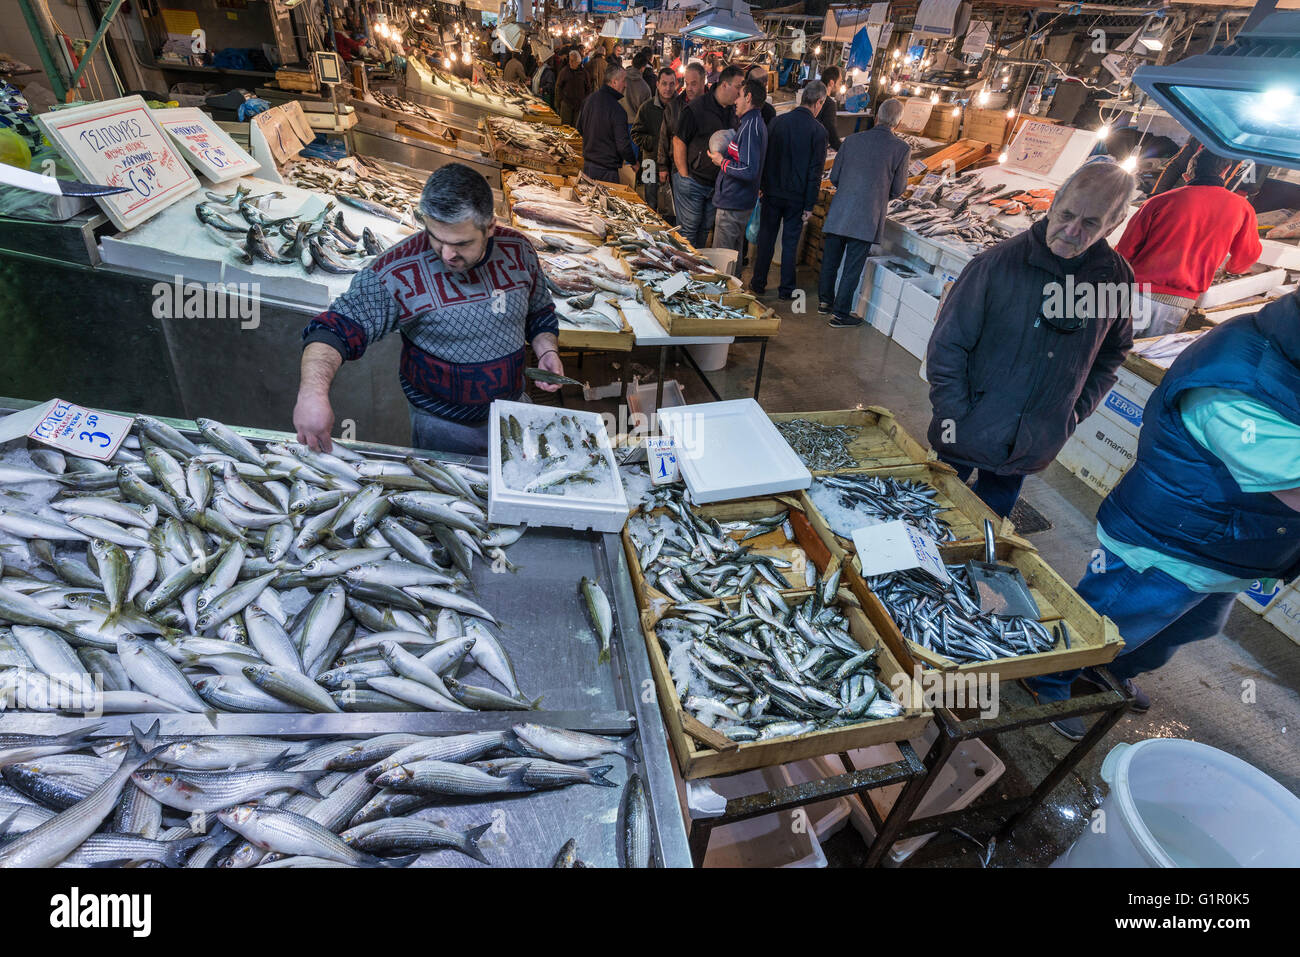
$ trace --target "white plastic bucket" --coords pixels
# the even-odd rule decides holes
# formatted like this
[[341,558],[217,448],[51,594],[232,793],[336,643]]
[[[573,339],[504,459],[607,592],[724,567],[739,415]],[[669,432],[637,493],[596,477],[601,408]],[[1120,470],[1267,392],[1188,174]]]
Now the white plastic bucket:
[[1117,744],[1104,759],[1100,773],[1111,789],[1100,808],[1105,817],[1093,819],[1103,825],[1094,829],[1093,821],[1069,850],[1054,863],[1053,867],[1292,867],[1300,865],[1300,800],[1263,772],[1229,753],[1196,742],[1177,739],[1148,739],[1132,745]]
[[701,371],[708,372],[721,370],[726,366],[730,344],[725,342],[718,344],[697,344],[685,346],[698,365]]

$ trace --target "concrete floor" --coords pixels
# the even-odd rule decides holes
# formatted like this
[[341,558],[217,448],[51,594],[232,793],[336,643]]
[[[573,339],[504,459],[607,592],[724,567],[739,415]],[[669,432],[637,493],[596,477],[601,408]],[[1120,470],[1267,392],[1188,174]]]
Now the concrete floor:
[[[1153,702],[1147,715],[1127,715],[1018,832],[1014,841],[997,844],[989,866],[1045,866],[1069,847],[1107,791],[1098,774],[1100,762],[1114,744],[1158,737],[1188,738],[1231,752],[1273,777],[1292,792],[1300,794],[1300,646],[1239,604],[1233,611],[1224,635],[1181,648],[1165,667],[1138,680]],[[872,328],[832,329],[817,314],[792,315],[789,303],[768,300],[784,319],[779,336],[769,345],[759,399],[770,412],[826,410],[876,404],[890,409],[922,444],[929,418],[928,386],[918,376],[920,362]],[[1095,517],[1101,498],[1062,467],[1055,465],[1027,481],[1022,496],[1054,525],[1030,538],[1047,561],[1070,583],[1078,582],[1095,546]],[[1071,745],[1047,726],[1011,733],[992,745],[1009,769],[990,793],[1001,796],[1027,793]],[[752,395],[758,345],[733,345],[726,368],[709,376],[724,399]],[[832,866],[854,866],[862,861],[866,848],[854,829],[848,827],[823,844]],[[710,400],[691,367],[669,361],[668,375],[683,385],[688,403]],[[980,867],[980,853],[971,843],[959,842],[929,864]],[[587,356],[579,377],[597,385],[616,375],[608,366],[627,357]],[[1000,692],[1008,707],[1029,702],[1029,695],[1016,683],[1004,683]],[[635,350],[629,358],[638,366],[657,368],[657,350]],[[815,276],[801,268],[799,277],[815,308]],[[1253,703],[1242,702],[1251,681],[1254,692]]]

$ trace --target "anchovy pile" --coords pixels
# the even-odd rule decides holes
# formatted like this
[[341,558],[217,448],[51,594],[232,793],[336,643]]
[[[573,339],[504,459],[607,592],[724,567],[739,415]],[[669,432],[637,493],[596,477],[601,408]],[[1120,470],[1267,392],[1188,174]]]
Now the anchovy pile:
[[1056,639],[1038,620],[1017,616],[998,616],[981,612],[978,592],[970,582],[964,564],[948,564],[947,568],[952,580],[947,586],[917,569],[867,578],[866,583],[880,600],[905,638],[928,650],[957,662],[987,661],[1049,651],[1055,647]]
[[894,701],[891,689],[878,679],[877,648],[865,649],[849,634],[846,618],[836,606],[838,569],[800,603],[761,587],[720,608],[697,604],[679,605],[655,626],[680,703],[692,716],[736,741],[761,741],[801,735],[824,728],[897,716],[904,710]]
[[[480,843],[493,825],[485,807],[475,826],[458,831],[415,812],[447,802],[526,800],[530,793],[579,785],[618,788],[607,776],[616,767],[610,757],[636,762],[633,742],[534,724],[517,724],[513,729],[440,736],[409,733],[303,741],[251,736],[157,737],[157,723],[146,733],[134,727],[132,739],[94,737],[97,727],[52,736],[21,734],[0,735],[0,867],[95,867],[151,864],[172,867],[405,867],[423,855],[451,850],[486,865],[493,864]],[[649,819],[639,774],[630,774],[623,802],[628,811],[621,839],[625,866],[649,866]],[[557,857],[555,866],[578,867],[576,842],[570,839]],[[456,864],[457,858],[439,855],[421,863]]]
[[[823,495],[831,495],[840,507],[878,521],[905,520],[941,543],[955,541],[956,537],[949,524],[940,514],[949,508],[937,501],[938,490],[924,482],[887,476],[856,475],[821,476],[815,480],[808,494],[816,505]],[[832,530],[844,537],[849,537],[852,528],[837,528],[838,522],[832,522]]]
[[861,427],[841,425],[831,426],[804,419],[794,419],[774,423],[782,436],[808,468],[817,471],[829,471],[854,467],[859,464],[849,451],[849,446],[861,434]]
[[[681,603],[740,594],[759,587],[772,594],[792,587],[781,573],[793,563],[775,556],[754,554],[744,542],[783,527],[788,541],[794,538],[786,522],[788,512],[753,522],[720,523],[715,519],[704,520],[682,500],[680,490],[666,488],[657,491],[642,504],[646,517],[635,516],[627,522],[627,531],[638,552],[638,560],[647,584]],[[740,541],[732,537],[730,532],[746,531]],[[815,568],[810,565],[808,575],[815,575]],[[666,511],[651,514],[658,507]]]
[[[366,457],[337,442],[331,455],[292,443],[254,444],[222,423],[200,417],[196,440],[148,416],[139,416],[132,435],[108,466],[41,448],[32,457],[51,471],[0,464],[0,485],[57,483],[64,488],[40,514],[12,506],[0,506],[0,532],[23,540],[40,567],[30,574],[8,567],[0,579],[0,631],[0,702],[35,710],[81,712],[276,712],[525,710],[537,707],[520,689],[510,657],[488,626],[498,621],[466,593],[474,555],[499,557],[524,529],[488,526],[484,512],[488,477],[471,468],[408,456],[404,461]],[[484,677],[466,681],[461,665],[475,664]],[[284,608],[306,600],[297,614]]]

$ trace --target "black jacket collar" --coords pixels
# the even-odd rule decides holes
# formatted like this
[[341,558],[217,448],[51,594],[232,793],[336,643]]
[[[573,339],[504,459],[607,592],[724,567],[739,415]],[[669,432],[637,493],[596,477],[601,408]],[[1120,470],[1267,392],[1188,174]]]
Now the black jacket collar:
[[1028,241],[1027,263],[1061,277],[1072,274],[1077,277],[1086,276],[1091,279],[1103,280],[1111,278],[1116,271],[1113,251],[1103,237],[1090,246],[1076,262],[1064,260],[1051,252],[1046,243],[1046,236],[1048,221],[1046,215],[1027,230]]

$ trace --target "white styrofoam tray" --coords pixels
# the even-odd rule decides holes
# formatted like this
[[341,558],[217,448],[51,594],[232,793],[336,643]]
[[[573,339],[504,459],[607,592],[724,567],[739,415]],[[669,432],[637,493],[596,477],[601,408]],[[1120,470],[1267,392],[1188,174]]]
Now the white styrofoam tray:
[[1200,296],[1196,304],[1203,309],[1209,308],[1261,295],[1273,288],[1284,283],[1286,278],[1286,269],[1276,268],[1226,281],[1212,287]]
[[595,433],[611,474],[618,477],[618,468],[603,418],[597,413],[570,410],[562,407],[550,408],[528,403],[494,400],[490,414],[489,521],[495,524],[547,526],[616,533],[623,527],[629,510],[625,491],[620,481],[614,481],[616,495],[607,499],[570,495],[563,496],[521,492],[507,488],[503,480],[500,447],[500,417],[515,411],[530,418],[552,412],[555,418],[566,415],[583,423]]
[[753,398],[689,405],[659,411],[658,419],[661,431],[676,442],[680,468],[692,501],[698,504],[805,489],[811,485],[811,474],[778,431],[768,416]]

